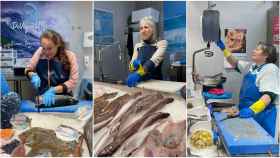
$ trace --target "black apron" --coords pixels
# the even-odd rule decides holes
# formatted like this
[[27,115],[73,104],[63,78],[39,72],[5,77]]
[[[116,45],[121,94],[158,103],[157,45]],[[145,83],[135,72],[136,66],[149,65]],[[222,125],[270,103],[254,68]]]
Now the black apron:
[[[69,81],[70,74],[70,70],[67,71],[63,69],[63,64],[57,59],[55,58],[50,60],[46,59],[40,59],[36,67],[36,71],[41,80],[41,84],[39,88],[39,94],[41,95],[51,87],[54,87],[67,81],[68,79]],[[48,81],[48,69],[50,73],[50,86],[49,88]],[[67,93],[65,94],[72,95],[68,93]]]
[[[144,42],[144,45],[141,47],[137,48],[138,54],[138,58],[136,59],[140,60],[142,65],[144,66],[145,62],[149,60],[151,58],[158,48],[155,46],[153,46]],[[143,80],[153,79],[162,80],[162,71],[161,73],[162,61],[158,66],[148,70],[148,74],[146,74],[143,78]]]

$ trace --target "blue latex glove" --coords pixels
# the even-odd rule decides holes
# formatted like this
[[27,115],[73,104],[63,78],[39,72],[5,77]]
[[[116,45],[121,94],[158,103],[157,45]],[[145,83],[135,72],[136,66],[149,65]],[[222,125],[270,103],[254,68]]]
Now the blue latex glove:
[[129,68],[131,72],[138,70],[139,66],[141,65],[141,61],[137,59],[135,60],[131,63]]
[[1,80],[0,84],[1,82],[1,90],[0,88],[1,92],[1,95],[5,95],[10,92],[10,88],[6,79],[5,80],[5,76],[0,72]]
[[133,61],[133,65],[136,71],[137,69],[138,71],[139,65],[141,65],[141,61],[137,59]]
[[46,91],[43,95],[43,104],[47,105],[45,106],[50,106],[54,104],[55,104],[55,89],[56,88],[52,87]]
[[31,82],[34,88],[38,89],[40,86],[41,82],[40,78],[37,73],[33,73],[31,77]]
[[133,72],[135,73],[129,74],[127,81],[128,88],[129,87],[135,87],[140,80],[141,82],[141,78],[140,74],[137,73],[137,72]]
[[240,110],[239,114],[240,118],[246,118],[253,117],[254,116],[254,112],[249,108],[242,108],[244,109]]
[[222,50],[226,49],[225,48],[225,46],[222,40],[220,38],[220,40],[216,42],[216,45]]

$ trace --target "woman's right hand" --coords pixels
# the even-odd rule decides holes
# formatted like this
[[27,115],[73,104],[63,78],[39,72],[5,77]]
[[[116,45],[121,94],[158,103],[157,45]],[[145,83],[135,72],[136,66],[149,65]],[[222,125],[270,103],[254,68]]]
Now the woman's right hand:
[[139,66],[141,65],[141,61],[137,59],[134,60],[134,61],[130,63],[129,68],[130,72],[132,72],[138,70]]
[[216,42],[216,44],[224,53],[224,57],[228,58],[228,56],[229,58],[232,54],[230,50],[226,49],[224,42],[220,39],[220,40]]
[[223,51],[225,48],[225,46],[222,40],[220,38],[220,40],[216,42],[216,45]]
[[34,88],[38,89],[40,86],[41,82],[40,78],[37,73],[32,73],[31,78],[31,82]]

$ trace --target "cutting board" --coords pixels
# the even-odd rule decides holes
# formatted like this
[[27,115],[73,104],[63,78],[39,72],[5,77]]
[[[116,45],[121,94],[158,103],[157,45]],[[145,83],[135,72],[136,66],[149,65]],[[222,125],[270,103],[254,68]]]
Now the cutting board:
[[226,113],[215,112],[213,113],[216,124],[218,128],[219,135],[224,145],[227,152],[230,156],[237,156],[254,154],[267,154],[270,152],[274,154],[279,153],[279,145],[275,139],[271,136],[252,118],[246,118],[248,119],[240,118],[234,118],[223,121],[220,121],[226,117]]
[[175,93],[181,89],[185,84],[185,82],[178,82],[170,81],[154,80],[147,80],[149,81],[140,82],[137,86],[138,88],[142,88],[151,90],[164,92],[171,93]]

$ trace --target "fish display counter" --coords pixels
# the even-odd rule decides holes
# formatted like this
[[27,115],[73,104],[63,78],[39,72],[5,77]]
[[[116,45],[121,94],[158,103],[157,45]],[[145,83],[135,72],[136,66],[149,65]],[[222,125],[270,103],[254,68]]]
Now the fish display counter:
[[185,144],[186,136],[186,112],[185,114],[186,103],[184,99],[179,95],[141,88],[131,88],[121,85],[111,84],[99,82],[95,82],[94,109],[94,143],[93,148],[95,156],[176,156],[185,156],[186,142]]

